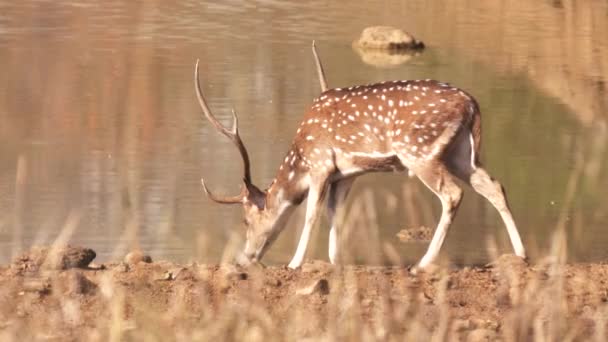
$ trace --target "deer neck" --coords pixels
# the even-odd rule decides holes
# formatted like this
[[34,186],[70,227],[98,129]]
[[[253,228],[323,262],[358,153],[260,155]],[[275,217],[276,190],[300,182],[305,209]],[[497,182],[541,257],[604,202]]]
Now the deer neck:
[[266,208],[275,211],[278,213],[282,212],[284,208],[298,205],[304,200],[308,192],[309,186],[309,173],[298,168],[299,158],[290,152],[281,165],[277,173],[275,178],[267,190]]
[[284,175],[281,169],[266,192],[266,198],[264,211],[267,223],[271,228],[271,234],[268,241],[273,241],[280,232],[285,228],[290,217],[296,207],[305,197],[308,190],[308,186],[302,186],[302,184],[295,181],[295,176],[288,180],[288,175]]

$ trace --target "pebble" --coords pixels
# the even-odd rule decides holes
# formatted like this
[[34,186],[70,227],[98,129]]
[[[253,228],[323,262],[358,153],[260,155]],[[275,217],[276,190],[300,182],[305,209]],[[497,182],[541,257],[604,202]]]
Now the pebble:
[[317,293],[322,295],[326,295],[330,293],[329,282],[325,279],[322,278],[315,281],[311,284],[310,285],[300,289],[296,290],[296,295],[309,295]]
[[56,270],[65,270],[73,268],[87,268],[92,261],[96,257],[96,253],[92,249],[67,245],[66,246],[46,247],[40,247],[34,246],[28,251],[24,253],[13,261],[12,268],[24,271],[36,271],[40,268]]
[[137,264],[141,262],[148,263],[152,263],[152,259],[149,255],[145,254],[140,250],[135,250],[130,252],[124,257],[123,261],[129,265],[133,265]]

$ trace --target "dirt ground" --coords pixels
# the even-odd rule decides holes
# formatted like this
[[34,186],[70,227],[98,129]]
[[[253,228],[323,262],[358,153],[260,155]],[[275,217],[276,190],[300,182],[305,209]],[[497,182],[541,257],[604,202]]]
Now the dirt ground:
[[605,339],[608,292],[608,264],[561,264],[549,261],[531,266],[515,256],[505,255],[489,266],[453,269],[440,268],[414,274],[404,267],[335,266],[319,261],[306,262],[301,269],[255,266],[245,269],[230,265],[178,264],[167,262],[154,262],[142,254],[133,253],[120,262],[100,265],[91,263],[96,254],[88,249],[69,247],[54,250],[42,247],[34,249],[15,259],[12,264],[0,267],[0,335],[2,339],[77,340],[211,340],[311,339],[338,340],[346,339],[381,340],[403,336],[425,341],[425,336],[448,340],[563,340]]

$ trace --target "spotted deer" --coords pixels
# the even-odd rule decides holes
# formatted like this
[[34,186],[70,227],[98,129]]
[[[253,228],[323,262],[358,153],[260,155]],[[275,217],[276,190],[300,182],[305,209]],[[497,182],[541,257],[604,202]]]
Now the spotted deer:
[[240,204],[244,207],[246,238],[244,250],[237,260],[241,265],[259,260],[284,228],[287,220],[295,207],[306,199],[305,223],[295,254],[289,264],[290,269],[302,265],[312,231],[325,199],[331,228],[329,234],[329,260],[335,264],[339,254],[339,228],[335,223],[336,211],[342,207],[356,177],[369,172],[408,171],[419,178],[441,200],[442,210],[440,219],[427,251],[417,266],[424,269],[436,259],[464,193],[454,179],[461,179],[488,200],[500,212],[516,255],[525,258],[525,251],[508,205],[505,193],[500,183],[492,179],[479,160],[481,130],[479,105],[472,96],[459,88],[433,80],[401,80],[343,88],[327,89],[324,72],[313,43],[313,52],[323,92],[317,97],[303,119],[275,178],[266,190],[261,190],[252,183],[249,157],[238,130],[238,120],[234,109],[232,129],[227,129],[213,116],[200,87],[197,61],[194,74],[196,94],[203,113],[218,131],[230,139],[237,146],[243,161],[244,176],[241,194],[231,197],[223,197],[213,194],[202,179],[203,188],[209,198],[217,203]]

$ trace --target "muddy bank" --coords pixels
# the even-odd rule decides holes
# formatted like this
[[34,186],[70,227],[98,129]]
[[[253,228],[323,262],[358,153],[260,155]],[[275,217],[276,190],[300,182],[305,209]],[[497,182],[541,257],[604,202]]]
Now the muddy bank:
[[169,340],[183,338],[187,340],[236,339],[261,340],[269,338],[286,339],[305,338],[335,340],[350,338],[371,340],[403,337],[481,340],[503,340],[569,337],[582,339],[604,334],[608,309],[608,264],[561,264],[548,261],[531,266],[516,257],[505,255],[486,267],[447,269],[441,268],[413,275],[404,267],[334,266],[318,261],[308,262],[298,271],[277,266],[242,269],[231,265],[179,264],[164,261],[146,262],[137,260],[131,263],[121,262],[78,267],[78,263],[69,263],[70,267],[32,267],[31,259],[21,256],[13,264],[0,267],[0,336],[18,339],[71,340],[83,339],[92,340],[158,338]]

